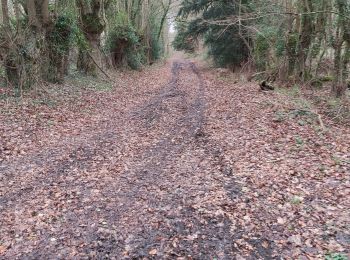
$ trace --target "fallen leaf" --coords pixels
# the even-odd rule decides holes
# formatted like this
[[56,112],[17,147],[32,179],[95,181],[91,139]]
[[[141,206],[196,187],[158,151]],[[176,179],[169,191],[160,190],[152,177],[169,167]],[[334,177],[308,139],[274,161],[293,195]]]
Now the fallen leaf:
[[302,245],[302,240],[300,236],[301,235],[294,235],[290,237],[289,237],[288,241],[291,243],[292,243],[298,246]]
[[0,255],[5,253],[7,249],[5,246],[0,245]]
[[149,254],[152,255],[156,255],[157,253],[157,249],[153,249],[149,251]]

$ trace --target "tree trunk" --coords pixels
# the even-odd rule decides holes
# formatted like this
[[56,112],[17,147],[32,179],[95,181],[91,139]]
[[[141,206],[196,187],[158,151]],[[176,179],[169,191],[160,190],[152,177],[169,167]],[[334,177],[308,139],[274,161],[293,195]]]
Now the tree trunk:
[[342,74],[343,70],[342,69],[342,46],[344,42],[343,38],[343,34],[341,28],[341,26],[338,26],[336,30],[336,37],[334,45],[333,43],[334,53],[334,81],[332,87],[332,92],[336,97],[340,97],[344,95],[346,88],[345,82]]
[[[350,5],[347,1],[337,0],[336,2],[338,9],[339,13],[338,24],[336,31],[336,39],[333,47],[335,51],[334,62],[334,73],[335,79],[332,88],[332,93],[337,97],[341,97],[345,95],[346,89],[346,81],[348,74],[347,68],[350,57],[349,49],[350,39],[350,22],[347,16],[349,15]],[[344,51],[344,56],[342,53],[344,42],[346,45]]]
[[62,70],[63,75],[68,75],[69,71],[69,58],[70,50],[68,50],[64,55],[63,59],[63,63]]
[[93,0],[90,4],[82,0],[77,0],[77,4],[80,11],[81,29],[84,33],[87,44],[87,48],[80,48],[78,57],[77,66],[79,70],[89,75],[96,76],[98,66],[102,66],[102,61],[100,49],[100,41],[101,35],[104,30],[105,26],[103,19],[100,14],[102,4],[100,0]]
[[85,49],[80,48],[79,51],[77,65],[78,69],[88,75],[95,76],[97,76],[97,66],[96,64],[100,65],[101,63],[100,42],[100,35],[98,34],[90,34],[85,33],[87,42],[88,43],[88,47],[89,48]]
[[8,0],[1,0],[2,13],[3,23],[4,41],[1,45],[3,54],[2,52],[3,59],[6,75],[7,82],[12,86],[19,86],[19,79],[20,77],[18,55],[16,46],[14,46],[12,39],[12,34],[10,26],[10,20],[8,6]]
[[157,41],[159,42],[161,35],[161,34],[163,30],[164,24],[170,8],[171,2],[171,0],[168,0],[168,2],[167,6],[164,7],[164,3],[163,6],[163,14],[161,18],[160,24],[157,35]]
[[[298,47],[296,64],[297,70],[297,74],[296,76],[301,80],[305,80],[306,75],[306,68],[305,64],[307,59],[307,55],[312,41],[312,37],[314,29],[313,28],[313,20],[312,15],[308,14],[303,16],[301,22],[301,26],[299,36],[299,42]],[[312,10],[312,4],[311,0],[302,0],[302,11],[305,13],[310,13]]]
[[55,23],[51,26],[47,26],[45,38],[46,43],[45,46],[46,47],[45,51],[49,59],[48,70],[45,75],[46,79],[51,82],[57,83],[61,83],[64,81],[65,71],[67,66],[66,62],[68,57],[70,45],[70,38],[72,31],[71,26],[70,19],[64,16],[61,16],[56,19]]
[[31,86],[34,82],[42,79],[50,81],[55,75],[52,66],[53,62],[50,48],[51,48],[47,35],[52,28],[52,22],[49,15],[49,0],[26,0],[22,5],[27,15],[28,23],[30,30],[28,30],[25,36],[26,40],[19,44],[27,46],[25,56],[19,53],[20,59],[23,62],[22,67],[22,72],[26,77],[25,79],[21,79],[24,85]]
[[336,46],[335,50],[334,59],[334,81],[332,86],[332,90],[333,94],[335,94],[336,97],[340,97],[343,96],[346,90],[346,86],[345,82],[343,78],[342,71],[342,54],[341,56],[342,48],[342,43],[338,43]]
[[343,73],[344,81],[346,81],[347,80],[349,75],[349,71],[348,67],[350,60],[350,41],[346,41],[346,45],[344,53],[343,64]]
[[288,76],[290,76],[294,75],[296,60],[296,55],[297,41],[297,37],[295,32],[289,32],[286,37],[286,51],[288,62]]

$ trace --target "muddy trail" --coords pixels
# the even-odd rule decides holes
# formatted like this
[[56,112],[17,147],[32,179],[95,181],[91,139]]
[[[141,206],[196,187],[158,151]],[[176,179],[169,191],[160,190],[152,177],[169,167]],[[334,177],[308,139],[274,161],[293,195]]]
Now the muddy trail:
[[[62,94],[63,103],[51,108],[40,106],[36,110],[29,106],[10,105],[9,113],[0,115],[0,231],[0,259],[324,259],[326,255],[343,257],[350,252],[349,209],[349,130],[324,119],[330,131],[320,131],[317,121],[303,112],[306,108],[285,93],[259,91],[256,83],[239,79],[242,75],[223,76],[199,61],[195,63],[181,58],[155,67],[146,68],[143,72],[119,74],[120,84],[108,92],[82,90],[74,103],[64,103],[74,91]],[[50,117],[54,124],[47,126]]]
[[[222,209],[241,193],[239,186],[235,184],[232,169],[223,162],[220,146],[207,139],[204,127],[206,116],[205,82],[195,64],[187,61],[173,61],[170,81],[146,102],[133,107],[121,116],[110,111],[109,121],[101,122],[99,129],[90,130],[78,139],[65,139],[56,147],[51,147],[24,159],[5,163],[1,167],[0,178],[3,190],[0,202],[2,224],[0,230],[2,243],[7,248],[2,258],[50,259],[54,258],[65,259],[139,259],[143,258],[166,259],[180,258],[195,259],[233,259],[235,255],[234,240],[239,238],[240,234],[231,232],[231,222]],[[257,248],[251,258],[270,256],[270,248]],[[62,153],[62,146],[67,148]]]

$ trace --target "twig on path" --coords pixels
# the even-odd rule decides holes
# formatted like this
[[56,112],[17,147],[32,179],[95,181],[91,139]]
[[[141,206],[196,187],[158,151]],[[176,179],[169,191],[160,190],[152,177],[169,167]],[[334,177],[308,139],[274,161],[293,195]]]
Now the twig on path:
[[322,131],[325,131],[326,129],[326,128],[324,124],[321,116],[317,111],[311,110],[311,112],[317,116],[317,119],[321,128],[322,128]]
[[325,128],[325,127],[320,114],[316,113],[318,116],[318,120],[321,127],[324,132]]

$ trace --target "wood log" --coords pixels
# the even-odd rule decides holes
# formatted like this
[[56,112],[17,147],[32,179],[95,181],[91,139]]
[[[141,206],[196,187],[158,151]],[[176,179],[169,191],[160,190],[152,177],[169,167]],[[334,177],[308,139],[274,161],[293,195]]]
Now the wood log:
[[262,81],[260,84],[260,89],[264,91],[274,90],[274,87],[270,85],[265,81]]

